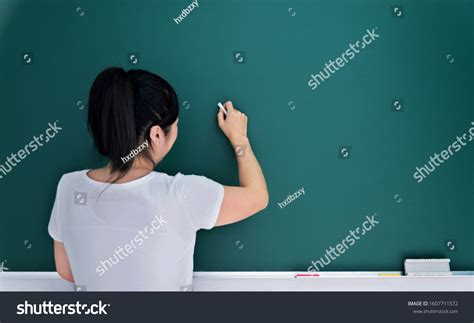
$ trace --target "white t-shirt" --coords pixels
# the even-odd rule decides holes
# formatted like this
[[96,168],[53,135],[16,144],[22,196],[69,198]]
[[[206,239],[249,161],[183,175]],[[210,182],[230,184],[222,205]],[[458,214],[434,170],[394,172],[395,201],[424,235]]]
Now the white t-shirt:
[[157,172],[152,172],[142,178],[122,184],[107,184],[95,181],[87,176],[87,170],[65,174],[60,180],[48,230],[52,238],[64,244],[77,288],[81,290],[124,291],[177,291],[192,290],[193,257],[196,233],[200,229],[210,229],[215,225],[224,195],[223,185],[201,176],[179,174],[172,176]]

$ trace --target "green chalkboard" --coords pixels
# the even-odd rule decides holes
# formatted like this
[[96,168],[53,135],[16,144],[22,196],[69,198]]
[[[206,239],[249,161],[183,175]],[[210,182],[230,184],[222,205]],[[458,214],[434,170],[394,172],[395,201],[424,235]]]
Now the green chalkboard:
[[[157,170],[170,173],[201,174],[228,185],[238,184],[234,154],[216,125],[216,102],[230,99],[249,116],[249,135],[266,176],[270,193],[270,206],[258,215],[237,224],[199,233],[195,255],[195,271],[305,270],[317,260],[375,213],[378,223],[325,266],[322,270],[401,270],[404,257],[449,257],[454,270],[474,269],[473,142],[457,142],[474,124],[474,55],[474,1],[391,1],[347,0],[315,1],[203,0],[192,8],[190,0],[157,1],[131,0],[40,0],[18,1],[0,0],[0,166],[7,167],[8,157],[23,148],[55,122],[61,128],[51,140],[27,156],[0,179],[0,262],[11,271],[37,271],[54,270],[53,250],[47,227],[58,181],[64,173],[103,165],[86,130],[87,98],[93,79],[105,67],[144,68],[165,77],[176,88],[180,101],[180,135],[174,148]],[[416,168],[428,167],[434,153],[444,155],[430,173],[416,175]],[[287,198],[303,187],[305,194]]]

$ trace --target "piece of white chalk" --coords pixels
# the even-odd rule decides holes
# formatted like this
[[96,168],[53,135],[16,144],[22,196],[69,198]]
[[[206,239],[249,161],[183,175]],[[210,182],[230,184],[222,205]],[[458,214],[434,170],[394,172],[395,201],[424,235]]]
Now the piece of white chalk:
[[223,103],[218,102],[218,104],[217,104],[219,108],[223,111],[225,116],[227,116],[227,112],[223,105],[221,104]]

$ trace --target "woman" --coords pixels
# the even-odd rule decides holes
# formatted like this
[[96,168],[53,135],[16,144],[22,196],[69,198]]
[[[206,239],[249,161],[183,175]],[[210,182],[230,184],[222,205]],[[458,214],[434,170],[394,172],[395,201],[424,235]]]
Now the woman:
[[268,201],[268,192],[262,171],[247,138],[247,116],[234,108],[231,102],[226,102],[227,117],[221,109],[217,115],[218,125],[236,151],[240,186],[224,186],[202,176],[176,174],[172,176],[153,170],[171,149],[178,135],[178,100],[174,90],[162,77],[143,70],[131,70],[127,72],[120,68],[109,68],[99,74],[92,86],[89,99],[88,126],[99,153],[110,161],[104,168],[86,170],[65,174],[60,180],[48,230],[54,241],[56,268],[60,276],[85,290],[188,290],[192,284],[193,260],[196,232],[201,229],[208,229],[240,221],[266,208]]

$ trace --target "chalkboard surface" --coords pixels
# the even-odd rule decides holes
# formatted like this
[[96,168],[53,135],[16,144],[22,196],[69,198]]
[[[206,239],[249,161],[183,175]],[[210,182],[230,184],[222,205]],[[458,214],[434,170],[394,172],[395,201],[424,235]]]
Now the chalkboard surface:
[[[58,181],[64,173],[103,165],[86,130],[87,96],[93,80],[100,71],[109,66],[148,69],[166,78],[176,88],[180,101],[180,137],[170,154],[157,170],[170,173],[201,174],[228,185],[238,184],[234,154],[216,125],[217,101],[230,100],[249,116],[249,136],[266,175],[271,199],[266,211],[237,224],[199,233],[195,255],[195,271],[306,270],[317,260],[326,262],[320,270],[401,270],[404,257],[450,257],[453,270],[474,269],[473,145],[468,136],[474,133],[473,51],[474,29],[474,1],[289,1],[257,1],[203,0],[192,6],[191,1],[95,0],[44,0],[12,1],[0,0],[0,170],[0,264],[12,271],[54,271],[53,250],[47,227]],[[57,122],[53,138],[28,154],[7,173],[12,156]]]

